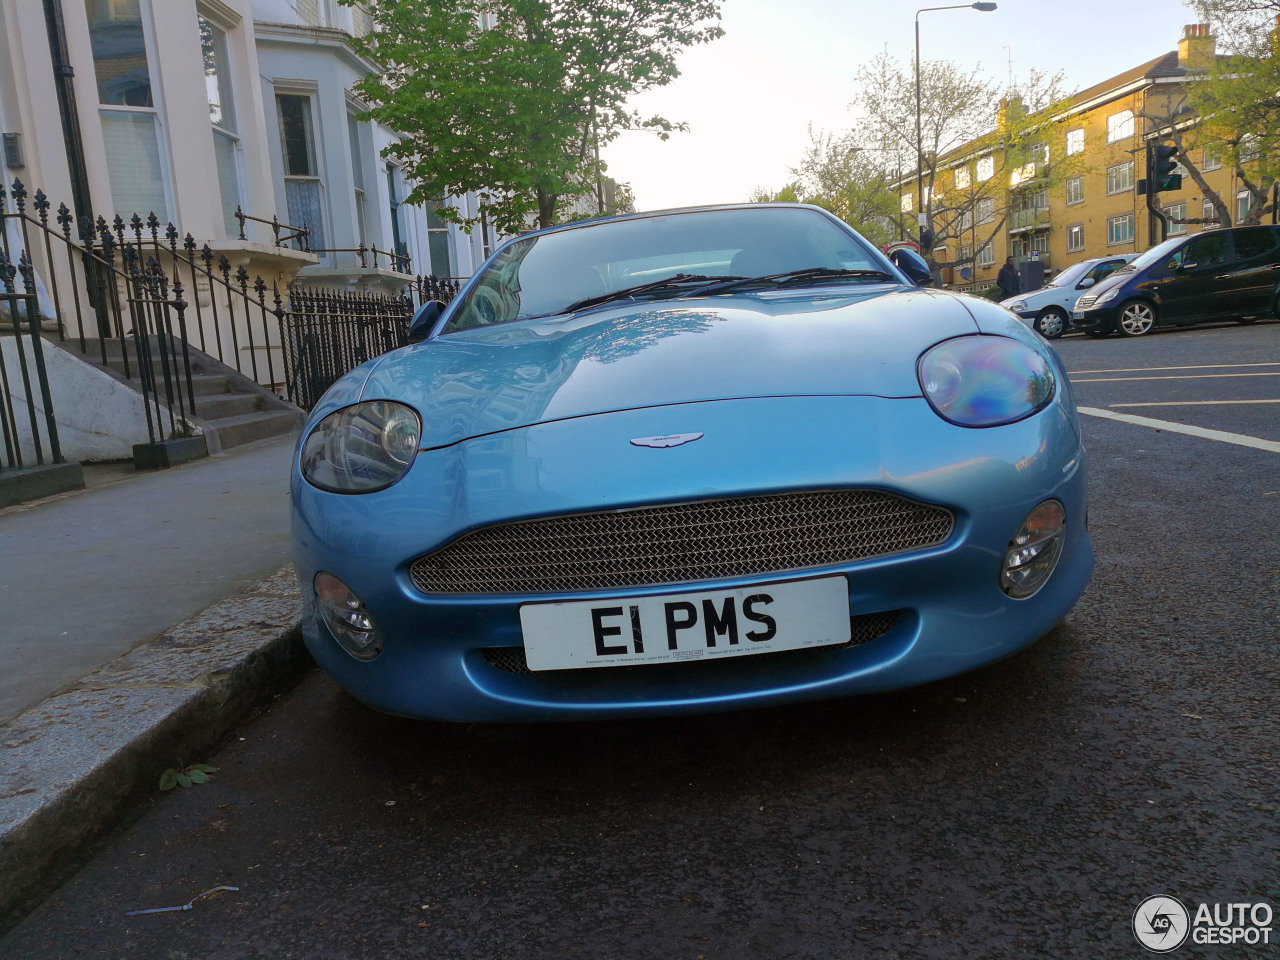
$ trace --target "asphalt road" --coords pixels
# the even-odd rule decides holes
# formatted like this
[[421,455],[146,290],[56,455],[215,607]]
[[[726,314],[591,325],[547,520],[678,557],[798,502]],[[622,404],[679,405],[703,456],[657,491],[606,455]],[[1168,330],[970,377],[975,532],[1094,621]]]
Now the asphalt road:
[[[1191,904],[1268,900],[1280,915],[1280,667],[1280,453],[1091,415],[1081,419],[1091,460],[1091,524],[1099,560],[1091,588],[1064,624],[1021,655],[963,677],[900,693],[784,709],[682,720],[563,726],[445,726],[377,716],[314,674],[209,759],[219,769],[212,783],[160,795],[44,905],[0,942],[0,957],[187,958],[788,958],[1133,957],[1145,955],[1130,931],[1130,916],[1146,896],[1169,893]],[[1137,341],[1062,339],[1057,347],[1073,372],[1075,382],[1081,405],[1279,441],[1280,404],[1219,402],[1280,399],[1280,322],[1160,334]],[[1277,957],[1276,929],[1270,946],[1183,946],[1175,956]],[[197,902],[189,911],[126,917],[127,910],[180,905],[217,884],[240,887]],[[1201,379],[1149,379],[1173,366]]]

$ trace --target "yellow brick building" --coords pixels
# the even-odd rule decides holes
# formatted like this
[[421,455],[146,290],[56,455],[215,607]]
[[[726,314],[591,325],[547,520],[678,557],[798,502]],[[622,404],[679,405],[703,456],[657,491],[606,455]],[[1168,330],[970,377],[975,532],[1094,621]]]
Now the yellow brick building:
[[[1044,143],[1033,146],[1034,160],[1006,167],[996,130],[941,157],[937,165],[933,226],[941,238],[949,223],[951,234],[934,251],[938,262],[962,260],[973,254],[973,263],[942,269],[943,284],[954,289],[981,292],[992,286],[1007,255],[1019,263],[1034,259],[1043,262],[1048,277],[1081,260],[1117,253],[1140,252],[1161,241],[1161,226],[1138,191],[1138,181],[1147,176],[1145,149],[1155,125],[1148,117],[1165,116],[1179,100],[1188,72],[1203,66],[1217,54],[1206,25],[1187,25],[1177,49],[1076,94],[1046,132]],[[1190,158],[1238,220],[1243,192],[1235,174],[1211,149],[1192,149]],[[1176,218],[1214,217],[1213,210],[1190,177],[1184,176],[1180,190],[1157,194],[1158,207]],[[913,223],[919,205],[914,174],[900,184],[902,211]],[[1169,236],[1211,229],[1215,225],[1172,224]]]

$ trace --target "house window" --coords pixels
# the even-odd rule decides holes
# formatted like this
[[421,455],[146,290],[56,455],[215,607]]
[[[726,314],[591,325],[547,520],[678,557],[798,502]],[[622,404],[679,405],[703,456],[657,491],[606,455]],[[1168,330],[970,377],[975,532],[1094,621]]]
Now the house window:
[[960,245],[958,251],[957,262],[963,265],[971,261],[973,255],[972,253],[972,245]]
[[955,189],[962,190],[969,188],[971,184],[970,170],[966,167],[959,167],[954,170],[953,175]]
[[1085,249],[1084,228],[1084,224],[1077,224],[1069,225],[1067,229],[1067,251],[1070,253],[1077,252],[1081,252]]
[[983,198],[978,200],[976,207],[978,223],[983,224],[989,223],[994,221],[994,198]]
[[388,163],[386,167],[387,189],[389,204],[394,254],[406,259],[394,263],[394,269],[403,272],[409,272],[410,265],[407,260],[408,256],[408,249],[403,237],[399,220],[399,208],[401,204],[399,185],[399,168],[392,163]]
[[1066,203],[1070,205],[1084,202],[1083,189],[1083,177],[1070,178],[1066,182]]
[[348,114],[348,133],[352,172],[352,177],[358,246],[368,246],[370,242],[367,223],[367,202],[363,155],[364,153],[361,135],[361,126],[354,115]]
[[168,175],[161,158],[158,112],[153,98],[147,44],[139,0],[85,0],[99,102],[99,110],[114,211],[126,219],[136,212],[144,217],[153,212],[162,222],[168,220],[165,184]]
[[991,179],[994,175],[994,157],[990,155],[978,159],[976,166],[976,177],[979,182],[984,182]]
[[1134,134],[1134,116],[1132,111],[1127,110],[1107,117],[1107,135],[1106,140],[1108,144],[1131,138]]
[[1236,201],[1236,209],[1235,220],[1237,224],[1243,223],[1248,218],[1252,203],[1252,195],[1247,189],[1243,189],[1237,192]]
[[989,242],[982,246],[978,253],[976,262],[979,267],[989,267],[994,265],[995,260],[993,244]]
[[431,201],[426,206],[426,212],[431,275],[442,278],[452,276],[451,263],[449,253],[449,240],[447,223],[441,219],[438,213],[441,203],[437,201]]
[[1134,161],[1127,162],[1107,168],[1107,194],[1109,195],[1133,189],[1133,183]]
[[1126,214],[1118,217],[1107,218],[1107,241],[1109,245],[1131,243],[1133,239],[1134,214]]
[[1066,155],[1071,156],[1083,152],[1085,144],[1085,137],[1083,129],[1077,129],[1066,132]]
[[1211,200],[1206,198],[1202,202],[1201,219],[1205,221],[1202,225],[1202,230],[1210,230],[1220,226],[1217,210]]
[[229,64],[226,32],[202,15],[197,16],[201,43],[206,89],[213,135],[214,153],[218,177],[224,228],[228,236],[238,236],[240,226],[235,214],[241,203],[241,183],[239,169],[240,139],[238,135]]
[[973,207],[967,207],[961,214],[959,227],[961,231],[966,231],[972,229],[973,225]]
[[900,206],[901,212],[908,213],[912,211],[913,207],[913,195],[909,194],[905,194],[901,197]]
[[1187,224],[1171,222],[1175,220],[1185,220],[1187,207],[1185,202],[1164,207],[1163,212],[1169,220],[1167,224],[1167,236],[1174,236],[1187,234]]
[[1203,151],[1203,162],[1202,169],[1204,172],[1220,169],[1222,165],[1221,152],[1221,145],[1216,144],[1205,147]]
[[322,250],[326,248],[322,202],[322,184],[316,155],[311,96],[304,94],[277,94],[276,98],[283,157],[286,203],[290,225],[310,230],[310,247]]

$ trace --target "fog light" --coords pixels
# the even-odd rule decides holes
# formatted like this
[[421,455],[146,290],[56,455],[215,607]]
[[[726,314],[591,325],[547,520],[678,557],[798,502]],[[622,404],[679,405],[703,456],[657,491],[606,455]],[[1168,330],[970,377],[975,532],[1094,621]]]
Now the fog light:
[[1011,597],[1021,599],[1029,597],[1039,590],[1051,575],[1061,554],[1065,531],[1065,510],[1057,500],[1047,500],[1036,507],[1025,519],[1009,545],[1004,556],[1000,578],[1001,588]]
[[339,579],[329,573],[320,573],[315,576],[314,586],[319,607],[326,624],[341,646],[354,657],[363,660],[371,660],[381,652],[383,639],[363,602]]

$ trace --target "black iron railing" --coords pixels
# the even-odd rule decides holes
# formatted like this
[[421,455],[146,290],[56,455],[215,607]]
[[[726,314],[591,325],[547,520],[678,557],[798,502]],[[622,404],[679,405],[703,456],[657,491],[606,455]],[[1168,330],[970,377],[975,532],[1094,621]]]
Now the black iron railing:
[[246,233],[246,222],[260,223],[272,227],[274,246],[281,247],[296,241],[297,248],[305,252],[312,252],[310,245],[310,230],[305,227],[297,227],[280,223],[275,215],[269,220],[243,213],[242,208],[238,205],[234,215],[239,223],[239,233],[238,238],[243,241],[247,240]]
[[[37,291],[31,262],[24,249],[16,266],[9,258],[10,249],[3,214],[0,207],[0,234],[5,234],[0,251],[0,434],[3,440],[3,457],[0,461],[0,471],[64,462],[61,451],[41,339]],[[27,417],[21,417],[19,409],[25,404]],[[5,349],[10,332],[12,350]],[[20,278],[21,293],[14,278]],[[43,418],[38,415],[37,408],[42,408]],[[24,450],[29,443],[30,457]]]
[[355,248],[307,248],[307,251],[319,255],[335,253],[351,253],[356,254],[361,268],[367,269],[369,265],[368,258],[372,253],[373,267],[378,269],[380,256],[387,258],[389,267],[395,271],[407,274],[411,272],[413,262],[409,256],[381,250],[374,246],[366,246],[362,244]]

